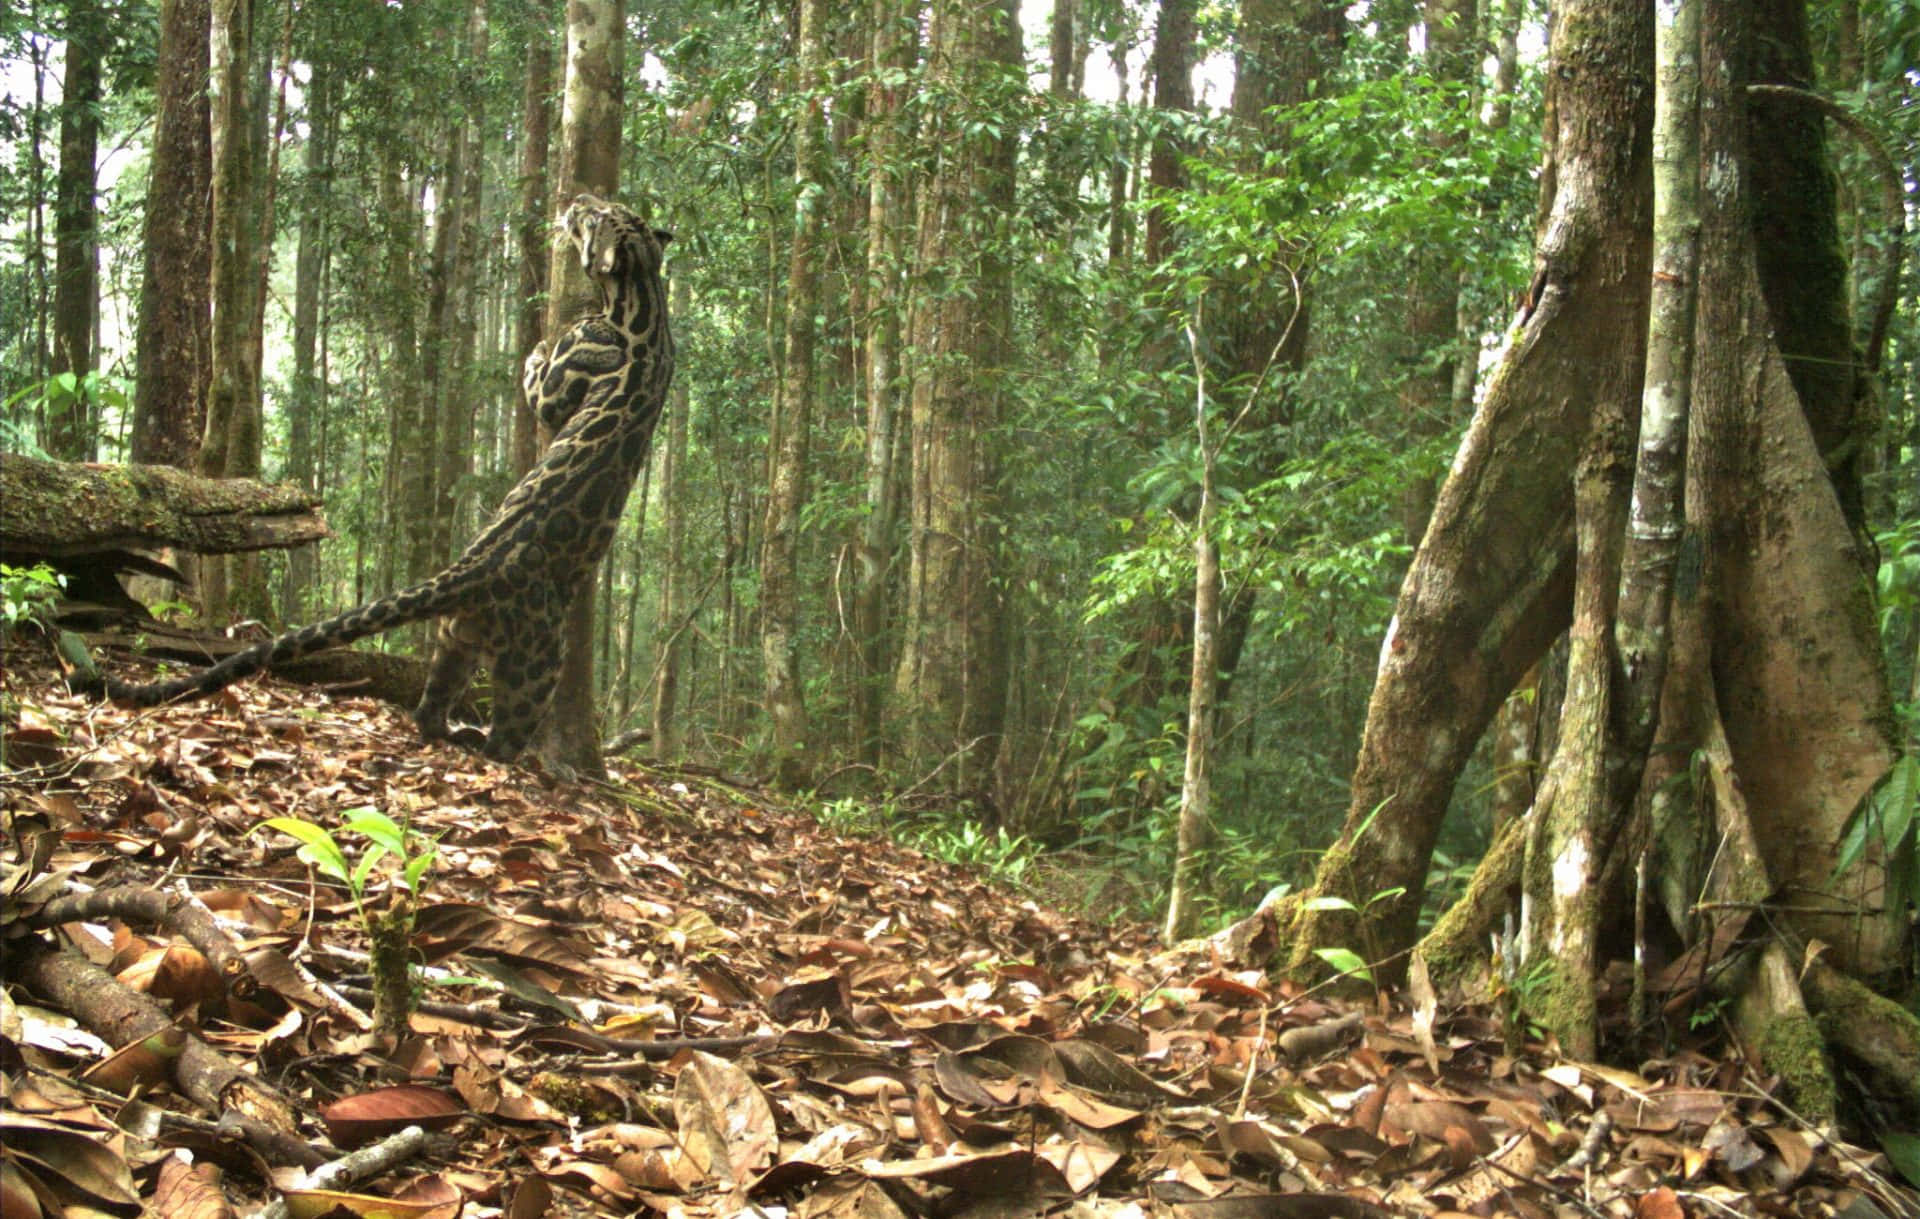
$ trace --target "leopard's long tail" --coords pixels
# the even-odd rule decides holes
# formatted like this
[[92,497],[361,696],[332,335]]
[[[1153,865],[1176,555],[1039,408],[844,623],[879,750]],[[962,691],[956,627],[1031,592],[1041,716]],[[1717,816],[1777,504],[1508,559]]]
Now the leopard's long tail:
[[169,680],[132,684],[109,676],[76,676],[69,681],[76,692],[138,707],[151,707],[188,697],[204,697],[268,668],[317,652],[448,613],[469,599],[482,572],[457,568],[334,617],[263,642],[231,656],[206,669]]

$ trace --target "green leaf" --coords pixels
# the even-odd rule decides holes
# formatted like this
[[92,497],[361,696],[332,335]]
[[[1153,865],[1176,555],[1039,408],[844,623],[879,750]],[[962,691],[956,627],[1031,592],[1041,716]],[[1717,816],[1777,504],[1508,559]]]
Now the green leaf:
[[362,835],[395,855],[404,857],[407,853],[407,831],[390,817],[369,807],[350,811],[344,819],[342,828]]
[[350,882],[353,891],[357,896],[365,892],[367,879],[380,861],[388,856],[389,852],[376,842],[368,847],[354,868]]
[[437,846],[430,846],[419,854],[414,856],[407,861],[402,874],[403,883],[410,892],[418,892],[423,877],[432,867],[437,857]]
[[1881,1146],[1889,1161],[1912,1186],[1920,1187],[1920,1135],[1886,1130],[1881,1136]]
[[276,830],[297,840],[302,844],[296,854],[324,874],[349,884],[353,883],[348,860],[336,841],[327,830],[310,822],[295,818],[278,817],[264,820],[248,834],[264,829]]
[[1350,900],[1336,896],[1319,896],[1307,900],[1304,904],[1309,911],[1354,911],[1358,908]]
[[1352,975],[1371,983],[1372,976],[1364,960],[1350,949],[1333,947],[1315,949],[1315,955],[1319,957],[1343,976]]

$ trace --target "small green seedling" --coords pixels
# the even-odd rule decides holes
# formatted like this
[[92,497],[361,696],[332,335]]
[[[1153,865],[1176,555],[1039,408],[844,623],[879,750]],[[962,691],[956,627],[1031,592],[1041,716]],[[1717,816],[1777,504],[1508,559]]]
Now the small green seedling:
[[[367,843],[353,862],[333,832],[304,818],[271,817],[254,828],[279,831],[300,842],[296,855],[324,875],[346,884],[367,934],[375,998],[374,1015],[375,1029],[394,1036],[405,1034],[414,998],[410,976],[412,923],[423,883],[438,854],[437,842],[371,808],[361,808],[347,812],[340,831],[359,835]],[[382,909],[369,904],[370,880],[385,861],[394,884]]]

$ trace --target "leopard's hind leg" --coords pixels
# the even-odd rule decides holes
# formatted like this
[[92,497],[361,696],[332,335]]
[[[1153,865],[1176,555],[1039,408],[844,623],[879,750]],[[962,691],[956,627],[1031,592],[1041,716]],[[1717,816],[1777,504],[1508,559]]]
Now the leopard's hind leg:
[[473,751],[484,750],[487,735],[474,725],[449,725],[449,719],[468,689],[477,664],[485,659],[486,625],[472,615],[456,615],[442,620],[437,631],[433,654],[422,696],[413,716],[423,739],[430,741],[447,741]]
[[490,726],[482,752],[496,761],[513,762],[532,742],[546,715],[559,679],[568,597],[556,596],[526,607],[525,617],[515,622],[511,633],[501,643],[491,665],[494,693]]

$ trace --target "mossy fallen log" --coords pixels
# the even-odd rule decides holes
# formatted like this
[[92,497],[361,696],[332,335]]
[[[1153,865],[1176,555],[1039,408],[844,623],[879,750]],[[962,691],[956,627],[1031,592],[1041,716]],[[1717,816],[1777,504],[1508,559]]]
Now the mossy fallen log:
[[115,466],[58,462],[0,453],[0,556],[17,566],[22,558],[53,560],[114,551],[176,547],[207,555],[297,546],[330,536],[317,494],[294,485],[272,485],[245,479],[208,479],[166,466]]

